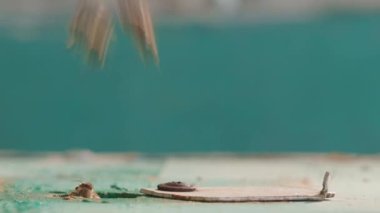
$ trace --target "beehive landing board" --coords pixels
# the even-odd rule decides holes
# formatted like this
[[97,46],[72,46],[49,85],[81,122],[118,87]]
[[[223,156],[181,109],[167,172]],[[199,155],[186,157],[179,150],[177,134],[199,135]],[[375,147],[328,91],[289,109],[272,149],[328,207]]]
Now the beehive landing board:
[[[152,212],[156,213],[165,212],[197,213],[222,212],[333,212],[379,212],[380,206],[380,156],[313,155],[309,154],[287,155],[197,155],[147,156],[135,154],[96,154],[89,152],[61,153],[45,153],[33,154],[0,152],[0,212],[108,212]],[[155,188],[157,184],[174,180],[180,180],[200,186],[220,187],[253,187],[270,186],[312,188],[319,189],[321,185],[321,179],[325,171],[331,171],[331,179],[329,183],[329,190],[336,192],[336,197],[327,202],[294,202],[272,203],[215,203],[189,202],[140,196],[133,198],[123,198],[121,191],[126,187],[130,193],[138,193],[141,188]],[[114,195],[107,198],[103,198],[101,202],[84,202],[75,200],[69,201],[51,197],[51,194],[71,191],[80,181],[89,181],[93,183],[96,191],[100,193],[110,193]]]

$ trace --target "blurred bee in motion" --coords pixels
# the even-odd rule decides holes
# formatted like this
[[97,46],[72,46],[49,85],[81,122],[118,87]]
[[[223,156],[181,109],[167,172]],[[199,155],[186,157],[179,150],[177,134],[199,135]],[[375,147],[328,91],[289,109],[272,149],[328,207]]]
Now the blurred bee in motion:
[[[79,0],[76,12],[71,23],[68,43],[68,47],[71,48],[79,47],[85,51],[87,60],[98,65],[103,66],[106,58],[108,48],[113,32],[113,24],[109,1],[103,0]],[[145,0],[117,0],[117,4],[120,21],[125,32],[131,32],[135,39],[139,50],[144,61],[148,59],[153,58],[156,64],[159,61],[157,48],[153,25],[148,5]]]

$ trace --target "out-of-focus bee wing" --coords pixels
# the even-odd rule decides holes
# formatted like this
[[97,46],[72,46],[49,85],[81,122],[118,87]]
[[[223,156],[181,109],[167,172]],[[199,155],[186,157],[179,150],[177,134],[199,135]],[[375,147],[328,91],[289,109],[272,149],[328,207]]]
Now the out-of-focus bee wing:
[[143,57],[143,59],[147,59],[148,56],[152,56],[157,64],[159,62],[157,46],[156,41],[153,24],[149,8],[147,2],[144,0],[118,0],[119,13],[121,23],[125,31],[131,31],[135,37],[139,50]]
[[73,48],[77,46],[84,49],[89,60],[97,64],[103,65],[105,59],[109,41],[113,31],[112,19],[112,15],[106,3],[102,0],[79,0],[76,13],[71,23],[70,29],[70,33],[68,43],[68,48]]

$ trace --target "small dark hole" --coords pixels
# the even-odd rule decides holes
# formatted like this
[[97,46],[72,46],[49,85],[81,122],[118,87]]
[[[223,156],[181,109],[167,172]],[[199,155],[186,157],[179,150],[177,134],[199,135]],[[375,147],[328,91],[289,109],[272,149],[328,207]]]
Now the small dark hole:
[[108,199],[125,198],[136,198],[142,196],[142,194],[134,193],[118,192],[98,192],[98,195],[102,198]]

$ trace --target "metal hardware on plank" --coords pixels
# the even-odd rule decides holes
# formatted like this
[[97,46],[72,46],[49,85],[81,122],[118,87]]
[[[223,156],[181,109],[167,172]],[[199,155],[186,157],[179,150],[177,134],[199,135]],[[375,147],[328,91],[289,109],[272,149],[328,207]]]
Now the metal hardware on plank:
[[163,191],[180,192],[191,192],[196,190],[196,189],[193,185],[189,185],[179,181],[177,182],[170,182],[159,184],[157,187],[158,190]]

